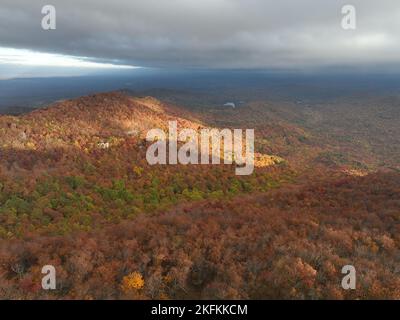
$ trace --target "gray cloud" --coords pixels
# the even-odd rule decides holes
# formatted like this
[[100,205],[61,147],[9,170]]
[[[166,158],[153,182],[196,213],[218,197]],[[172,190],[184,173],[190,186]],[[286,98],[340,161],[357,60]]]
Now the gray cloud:
[[[319,66],[353,66],[400,65],[400,6],[397,0],[353,0],[349,2],[357,8],[357,31],[346,31],[341,28],[341,8],[348,1],[294,0],[127,0],[2,0],[0,7],[0,46],[29,49],[47,52],[90,57],[106,61],[116,60],[124,64],[144,66],[169,66],[235,68],[303,68]],[[53,4],[57,10],[57,31],[43,31],[41,27],[41,7],[47,4]]]

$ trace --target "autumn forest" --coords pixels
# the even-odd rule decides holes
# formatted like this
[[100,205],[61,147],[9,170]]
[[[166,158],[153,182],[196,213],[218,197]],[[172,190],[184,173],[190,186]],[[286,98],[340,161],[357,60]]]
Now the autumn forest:
[[[248,100],[238,107],[194,107],[188,95],[173,94],[156,98],[138,95],[122,90],[60,101],[28,113],[0,116],[0,298],[9,299],[400,299],[400,149],[399,112],[394,106],[398,101],[377,97],[373,100],[338,100],[322,106],[307,105],[302,102],[275,101],[263,98]],[[165,128],[172,119],[182,128],[255,128],[255,169],[250,176],[237,176],[234,165],[149,165],[146,159],[146,132],[152,128]],[[41,284],[43,265],[53,265],[57,272],[57,290],[43,290]],[[351,264],[357,269],[357,290],[343,290],[341,268]]]

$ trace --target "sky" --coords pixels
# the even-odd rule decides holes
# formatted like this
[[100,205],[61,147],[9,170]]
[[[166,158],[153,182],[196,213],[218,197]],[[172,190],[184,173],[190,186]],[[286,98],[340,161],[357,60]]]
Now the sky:
[[[1,0],[0,9],[0,79],[25,75],[74,74],[87,73],[99,69],[123,69],[137,67],[183,68],[206,68],[300,70],[324,68],[380,68],[384,70],[400,70],[400,3],[396,0],[325,0],[159,0]],[[356,30],[346,30],[342,28],[342,6],[352,4],[356,10]],[[42,7],[49,4],[56,8],[56,30],[43,30],[41,24],[43,16]]]

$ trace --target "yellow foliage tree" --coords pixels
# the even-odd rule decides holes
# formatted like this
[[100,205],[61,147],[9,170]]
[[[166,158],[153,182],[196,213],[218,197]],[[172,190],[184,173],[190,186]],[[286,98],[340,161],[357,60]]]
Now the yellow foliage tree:
[[122,289],[124,292],[128,292],[134,290],[139,290],[143,288],[145,283],[145,282],[142,276],[139,272],[134,272],[122,278]]

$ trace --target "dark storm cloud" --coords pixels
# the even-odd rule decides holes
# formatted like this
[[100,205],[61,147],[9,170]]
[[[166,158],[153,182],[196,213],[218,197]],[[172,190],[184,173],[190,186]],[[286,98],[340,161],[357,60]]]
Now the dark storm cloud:
[[[357,31],[346,31],[341,28],[341,8],[347,1],[297,0],[152,0],[45,0],[2,0],[0,6],[0,46],[80,56],[85,56],[107,61],[115,60],[125,64],[145,66],[233,67],[248,68],[286,68],[315,66],[395,65],[400,62],[400,6],[397,0],[356,0],[349,2],[357,8]],[[41,27],[41,7],[47,4],[55,5],[57,12],[57,30],[44,32]]]

